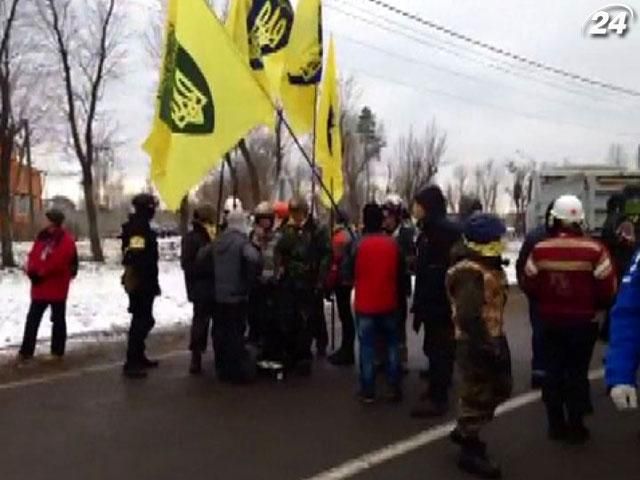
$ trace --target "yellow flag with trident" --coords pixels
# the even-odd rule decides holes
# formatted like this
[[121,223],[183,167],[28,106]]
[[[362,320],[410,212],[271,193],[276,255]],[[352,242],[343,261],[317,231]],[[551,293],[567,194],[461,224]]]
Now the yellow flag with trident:
[[281,101],[290,124],[297,135],[312,133],[316,106],[317,88],[322,76],[322,25],[321,4],[320,0],[299,0],[295,16],[288,48],[287,48],[281,88]]
[[152,131],[144,146],[152,159],[152,179],[167,207],[174,210],[178,208],[182,198],[219,164],[223,155],[237,144],[240,139],[274,113],[273,105],[254,77],[246,62],[221,23],[203,0],[170,0],[164,60],[161,73],[156,116]]
[[[341,125],[341,114],[339,88],[337,73],[334,42],[332,37],[330,41],[326,65],[324,69],[317,114],[315,138],[316,138],[315,149],[317,164],[321,172],[323,183],[331,192],[334,200],[337,204],[343,196],[343,168]],[[331,207],[331,201],[323,190],[322,200],[325,205]]]

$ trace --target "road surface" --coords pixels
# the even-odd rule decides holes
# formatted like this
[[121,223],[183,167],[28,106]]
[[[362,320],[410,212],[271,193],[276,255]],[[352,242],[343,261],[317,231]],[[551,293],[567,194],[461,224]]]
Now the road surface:
[[[325,480],[345,478],[376,479],[469,479],[455,467],[456,450],[445,437],[451,417],[429,421],[411,419],[408,411],[424,385],[416,374],[423,362],[417,340],[413,334],[410,363],[412,370],[406,381],[405,403],[395,406],[380,403],[364,407],[355,400],[356,376],[354,369],[338,369],[318,360],[312,379],[292,378],[281,384],[265,379],[252,386],[227,386],[214,381],[211,372],[198,379],[187,375],[188,356],[184,351],[169,354],[147,380],[135,382],[123,380],[118,365],[94,361],[88,371],[78,364],[61,370],[51,368],[0,384],[0,476],[1,480],[98,479],[168,480],[173,479],[308,479]],[[589,420],[594,439],[584,447],[566,447],[548,442],[543,409],[535,394],[528,393],[530,355],[526,305],[521,294],[513,292],[508,309],[508,333],[512,349],[516,391],[507,411],[485,433],[493,453],[502,463],[506,479],[640,479],[640,417],[637,413],[617,414],[606,397],[601,379],[593,381],[596,415]],[[602,365],[600,351],[594,357],[594,371]]]

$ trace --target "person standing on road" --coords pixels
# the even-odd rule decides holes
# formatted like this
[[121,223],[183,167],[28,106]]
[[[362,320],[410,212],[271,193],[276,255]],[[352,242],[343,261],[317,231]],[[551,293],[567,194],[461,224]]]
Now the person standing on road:
[[344,265],[345,277],[353,279],[355,294],[355,304],[360,352],[360,386],[359,397],[365,404],[375,401],[375,348],[377,337],[382,338],[386,353],[387,380],[389,391],[387,397],[390,402],[397,402],[402,399],[401,380],[401,372],[397,318],[401,304],[401,298],[404,294],[404,286],[406,271],[403,252],[397,242],[382,231],[383,213],[378,204],[367,204],[363,210],[364,236],[355,243]]
[[31,282],[31,304],[27,317],[23,339],[18,358],[19,362],[26,362],[34,356],[38,330],[46,308],[51,307],[52,334],[51,339],[51,352],[52,358],[60,360],[64,356],[66,343],[66,303],[71,281],[77,275],[78,267],[78,257],[75,242],[71,234],[62,227],[66,216],[59,210],[53,209],[46,212],[47,225],[38,235],[28,257],[26,272]]
[[[539,317],[538,308],[535,299],[528,297],[530,322],[532,329],[532,358],[531,387],[534,389],[539,389],[543,387],[545,376],[545,371],[542,332],[542,324]],[[544,223],[538,226],[527,234],[518,256],[516,263],[516,271],[518,284],[523,291],[525,290],[524,284],[525,278],[524,270],[526,262],[536,245],[548,237],[548,233],[550,221],[550,217],[553,206],[553,201],[547,208],[544,219]]]
[[351,246],[353,234],[349,231],[348,218],[344,212],[338,211],[338,224],[331,239],[332,253],[331,265],[327,276],[326,285],[327,290],[334,293],[342,332],[340,348],[329,357],[330,363],[337,366],[352,366],[355,362],[354,350],[355,346],[355,325],[351,305],[351,296],[353,288],[352,281],[343,274],[343,266]]
[[122,227],[121,237],[124,272],[122,278],[122,284],[129,297],[129,312],[132,316],[128,337],[126,360],[122,373],[129,378],[143,378],[147,376],[147,369],[158,367],[159,362],[148,359],[145,353],[145,342],[155,323],[153,315],[153,307],[156,297],[160,295],[158,264],[159,259],[157,234],[152,228],[150,223],[154,217],[158,204],[157,199],[152,195],[144,193],[135,196],[132,201],[133,212],[126,223]]
[[638,251],[633,258],[629,269],[622,279],[621,286],[614,306],[611,311],[611,327],[608,352],[606,362],[606,382],[610,389],[610,395],[618,410],[638,409],[637,382],[637,373],[640,362],[640,251]]
[[237,209],[230,212],[227,217],[227,227],[212,245],[215,281],[214,347],[215,353],[215,366],[218,377],[222,382],[243,383],[252,380],[255,376],[255,360],[245,346],[245,332],[247,325],[249,294],[262,270],[262,256],[258,245],[250,241],[248,234],[247,215],[242,211]]
[[481,429],[493,419],[497,407],[511,395],[512,387],[511,362],[509,347],[504,332],[504,311],[508,294],[508,282],[502,266],[503,237],[507,230],[502,221],[493,215],[479,213],[467,218],[464,229],[464,250],[460,260],[448,271],[446,280],[447,294],[451,302],[456,339],[456,361],[461,377],[459,409],[457,425],[451,434],[451,440],[462,447],[458,465],[461,469],[484,478],[500,478],[500,468],[488,457],[485,444],[479,437]]
[[214,303],[213,261],[207,262],[197,262],[198,253],[204,248],[210,245],[215,236],[215,209],[209,205],[201,205],[195,209],[192,222],[192,228],[184,237],[182,241],[181,258],[181,266],[184,272],[188,300],[193,304],[193,318],[192,322],[189,348],[192,354],[189,372],[194,375],[200,374],[202,370],[202,355],[206,349],[213,315]]
[[525,265],[525,292],[536,301],[543,328],[543,342],[546,376],[543,388],[543,399],[547,410],[550,440],[577,444],[586,442],[590,436],[583,419],[590,409],[590,388],[588,372],[598,329],[595,319],[597,311],[607,309],[614,298],[616,290],[616,279],[615,270],[608,250],[599,242],[587,237],[582,228],[585,216],[581,201],[573,195],[563,195],[556,200],[550,214],[551,226],[549,237],[535,246]]
[[287,354],[286,364],[287,369],[297,369],[302,375],[309,375],[311,371],[311,341],[316,338],[316,348],[319,356],[323,355],[328,343],[328,334],[324,318],[320,318],[319,303],[323,301],[324,282],[330,262],[331,250],[328,234],[309,213],[309,205],[303,198],[291,199],[289,206],[290,220],[282,229],[280,238],[276,247],[276,257],[281,285],[281,291]]
[[403,294],[400,298],[400,303],[398,319],[398,331],[402,363],[406,367],[408,360],[407,333],[408,301],[412,293],[411,274],[414,268],[416,256],[415,251],[415,230],[412,225],[403,223],[403,211],[404,209],[402,199],[397,195],[389,195],[386,200],[382,208],[384,217],[383,226],[385,232],[395,238],[401,249],[407,269],[404,281]]
[[248,340],[262,351],[262,357],[271,361],[282,360],[277,357],[281,354],[279,321],[277,315],[277,302],[278,296],[275,259],[275,249],[280,235],[275,229],[275,214],[272,204],[268,202],[261,202],[254,211],[254,226],[250,235],[251,241],[260,247],[264,265],[258,280],[250,294],[249,331]]
[[421,232],[417,241],[416,284],[412,311],[414,315],[413,327],[417,334],[424,327],[424,340],[423,349],[429,360],[428,389],[422,396],[419,404],[412,410],[411,415],[417,418],[439,416],[444,415],[448,409],[448,392],[452,378],[455,352],[454,331],[451,315],[451,307],[446,293],[445,282],[446,273],[451,264],[451,250],[461,238],[461,230],[459,226],[447,219],[445,198],[439,186],[428,186],[416,196],[414,207],[414,217],[418,219]]

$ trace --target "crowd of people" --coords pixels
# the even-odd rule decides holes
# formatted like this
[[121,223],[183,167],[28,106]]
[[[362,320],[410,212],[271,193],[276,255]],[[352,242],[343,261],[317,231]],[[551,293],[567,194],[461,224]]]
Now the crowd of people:
[[[236,197],[226,200],[222,224],[218,225],[215,208],[206,204],[195,207],[191,231],[183,237],[181,255],[188,298],[193,305],[189,373],[199,375],[210,335],[216,374],[221,382],[248,383],[262,370],[275,372],[279,376],[312,374],[313,356],[325,357],[329,343],[325,313],[325,299],[334,298],[342,327],[341,344],[327,359],[338,367],[355,365],[358,342],[359,398],[365,405],[382,398],[394,404],[403,400],[403,377],[406,372],[408,319],[416,334],[423,332],[423,352],[428,359],[427,388],[410,413],[415,417],[437,417],[448,413],[454,364],[459,368],[458,421],[449,438],[460,447],[459,468],[484,478],[499,478],[501,468],[488,454],[480,433],[512,391],[511,356],[504,330],[505,311],[509,290],[503,261],[505,226],[501,218],[484,212],[477,201],[454,219],[447,214],[445,198],[439,186],[429,186],[417,194],[411,212],[398,196],[391,195],[381,204],[369,203],[363,208],[361,225],[356,227],[343,212],[337,211],[332,232],[312,214],[310,205],[302,198],[258,205],[250,216]],[[548,207],[543,225],[528,234],[516,265],[519,284],[529,299],[532,330],[532,388],[542,388],[550,439],[571,444],[585,443],[590,435],[583,419],[593,412],[588,373],[598,333],[597,313],[609,310],[611,344],[607,360],[607,379],[614,402],[620,409],[637,407],[635,375],[640,359],[639,255],[628,254],[636,248],[637,202],[618,198],[610,207],[619,216],[605,224],[604,243],[590,237],[584,229],[585,215],[581,201],[573,195],[562,195]],[[122,228],[122,285],[129,297],[130,326],[124,374],[128,378],[143,378],[159,363],[146,357],[145,342],[154,325],[153,304],[159,293],[157,236],[150,224],[159,205],[153,195],[141,194],[133,198],[133,212]],[[64,311],[69,284],[77,271],[77,255],[72,237],[63,229],[63,213],[53,210],[47,213],[48,225],[37,237],[26,270],[32,282],[32,299],[19,358],[24,363],[33,357],[38,327],[46,307],[51,306],[53,326],[51,352],[57,359],[63,356],[66,337]],[[376,386],[377,372],[385,372],[387,388],[381,396]]]

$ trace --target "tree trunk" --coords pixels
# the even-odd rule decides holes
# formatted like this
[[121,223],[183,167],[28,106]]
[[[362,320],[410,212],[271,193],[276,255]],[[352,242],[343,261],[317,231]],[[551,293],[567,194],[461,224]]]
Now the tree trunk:
[[189,204],[188,195],[185,195],[182,200],[180,207],[179,214],[179,221],[180,219],[179,227],[179,232],[181,237],[184,237],[188,232],[190,211],[189,210]]
[[[15,260],[12,247],[12,226],[11,203],[10,180],[10,168],[12,148],[12,139],[5,136],[0,143],[0,241],[2,249],[2,267],[7,268],[16,266]],[[10,135],[10,132],[4,131],[5,135]]]
[[247,173],[248,173],[251,186],[252,200],[255,208],[260,202],[261,200],[261,189],[259,176],[258,171],[251,157],[251,155],[244,139],[239,141],[239,147],[244,158],[247,168]]
[[83,168],[83,186],[85,201],[85,205],[89,230],[89,236],[93,262],[104,262],[104,256],[102,248],[98,226],[97,209],[94,194],[94,189],[91,169],[87,169]]

